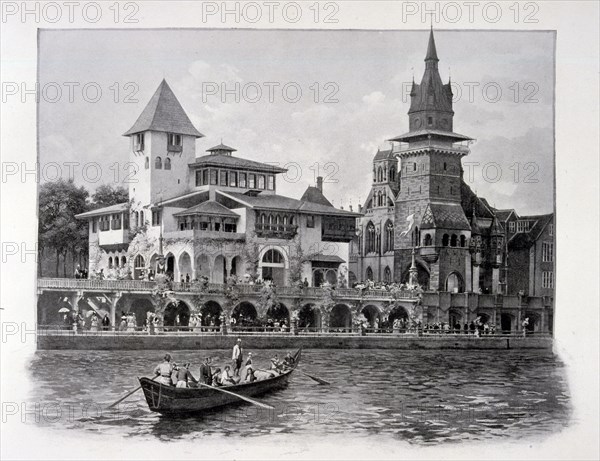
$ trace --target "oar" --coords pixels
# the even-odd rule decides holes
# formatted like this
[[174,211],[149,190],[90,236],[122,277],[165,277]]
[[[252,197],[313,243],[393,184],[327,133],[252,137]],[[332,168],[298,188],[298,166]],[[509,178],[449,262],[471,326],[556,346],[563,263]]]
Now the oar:
[[317,377],[311,375],[301,370],[298,369],[296,370],[322,385],[330,385],[331,383],[327,381]]
[[[142,388],[141,384],[140,386],[131,391],[123,397],[116,401],[112,404],[105,409],[110,409],[112,408]],[[153,378],[150,380],[153,381],[159,376],[157,376]]]
[[274,407],[250,398],[230,391],[228,391],[219,387],[208,385],[204,383],[199,382],[198,385],[231,395],[236,397],[247,402],[266,409],[274,410]]

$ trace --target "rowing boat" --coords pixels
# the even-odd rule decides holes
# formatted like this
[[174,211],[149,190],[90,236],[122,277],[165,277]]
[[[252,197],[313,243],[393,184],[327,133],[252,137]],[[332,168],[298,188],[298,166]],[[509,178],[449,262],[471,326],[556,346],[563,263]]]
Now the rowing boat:
[[[195,413],[240,402],[239,398],[234,395],[206,387],[192,388],[177,388],[173,386],[165,385],[142,376],[139,381],[144,393],[145,398],[150,410],[156,412],[167,415],[172,415],[188,413]],[[221,387],[217,388],[248,397],[262,395],[286,387],[293,372],[300,361],[302,349],[300,348],[294,355],[294,366],[274,377],[247,383]]]

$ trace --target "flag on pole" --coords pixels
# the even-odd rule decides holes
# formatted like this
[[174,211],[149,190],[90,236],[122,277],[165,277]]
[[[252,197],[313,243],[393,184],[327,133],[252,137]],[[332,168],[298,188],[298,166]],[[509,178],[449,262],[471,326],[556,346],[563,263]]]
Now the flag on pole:
[[413,228],[415,219],[415,215],[414,214],[410,214],[406,219],[407,223],[408,221],[408,226],[406,230],[402,232],[401,232],[400,236],[403,237],[407,235],[412,229]]

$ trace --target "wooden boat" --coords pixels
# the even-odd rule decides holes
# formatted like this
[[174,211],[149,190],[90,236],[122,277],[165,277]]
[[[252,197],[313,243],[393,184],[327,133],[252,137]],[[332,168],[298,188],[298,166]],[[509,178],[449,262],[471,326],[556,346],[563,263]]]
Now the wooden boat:
[[[242,402],[241,399],[218,390],[205,387],[191,388],[181,388],[165,385],[148,378],[142,377],[139,381],[150,410],[163,414],[170,415],[189,413],[197,413],[209,409]],[[291,376],[300,361],[302,349],[301,347],[294,355],[294,367],[274,377],[257,381],[222,387],[218,388],[248,397],[257,396],[286,387]]]

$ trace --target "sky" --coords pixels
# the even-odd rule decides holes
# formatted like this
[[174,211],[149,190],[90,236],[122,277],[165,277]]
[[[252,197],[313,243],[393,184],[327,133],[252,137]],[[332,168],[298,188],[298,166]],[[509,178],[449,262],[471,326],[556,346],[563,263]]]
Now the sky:
[[[42,181],[55,178],[57,163],[64,178],[73,170],[75,181],[93,191],[101,183],[122,183],[128,171],[129,142],[123,135],[134,123],[163,78],[167,80],[195,127],[206,136],[196,141],[196,156],[222,141],[238,150],[237,156],[287,167],[290,172],[278,180],[278,193],[299,199],[307,186],[314,185],[319,174],[325,177],[324,193],[336,207],[365,202],[371,183],[372,160],[378,148],[389,148],[388,139],[408,131],[409,89],[413,77],[419,82],[423,74],[429,31],[323,31],[155,29],[149,30],[41,30],[39,38],[39,154]],[[552,212],[554,191],[554,34],[548,32],[475,31],[434,31],[442,81],[452,80],[455,97],[454,131],[476,139],[464,161],[466,183],[496,208],[515,208],[520,215]]]

